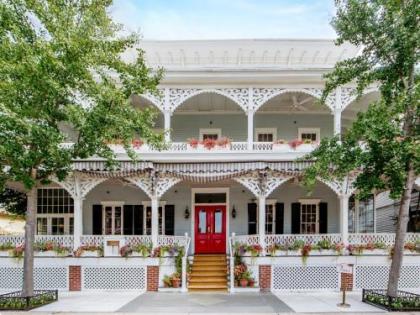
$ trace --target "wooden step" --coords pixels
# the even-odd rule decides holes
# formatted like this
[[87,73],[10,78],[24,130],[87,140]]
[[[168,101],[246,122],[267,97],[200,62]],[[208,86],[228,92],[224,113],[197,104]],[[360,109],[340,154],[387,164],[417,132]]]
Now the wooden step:
[[190,279],[190,283],[222,283],[226,284],[226,275],[225,277],[221,276],[217,277],[208,277],[192,276]]
[[199,261],[195,262],[194,260],[193,266],[226,266],[226,262],[220,261]]
[[192,272],[199,271],[197,272],[208,271],[220,271],[227,272],[227,267],[225,266],[194,266],[193,264],[192,268]]
[[219,289],[215,289],[203,288],[205,289],[198,288],[194,288],[192,289],[188,289],[189,293],[206,293],[210,292],[223,293],[228,292],[228,288]]
[[192,271],[191,274],[191,276],[208,277],[219,277],[221,276],[226,277],[227,274],[225,270],[221,271],[202,271],[196,272]]
[[222,261],[226,262],[226,256],[195,256],[194,258],[194,262],[207,261]]
[[227,285],[225,284],[190,284],[188,288],[191,289],[207,290],[210,289],[218,289],[220,290],[227,289]]

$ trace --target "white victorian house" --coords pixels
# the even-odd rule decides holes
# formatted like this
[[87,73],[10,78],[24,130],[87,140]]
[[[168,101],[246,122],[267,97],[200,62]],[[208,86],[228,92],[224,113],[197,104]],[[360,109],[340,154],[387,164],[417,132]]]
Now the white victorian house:
[[[375,202],[378,196],[363,200],[355,200],[351,174],[343,181],[319,181],[310,196],[300,184],[300,174],[312,161],[296,161],[315,148],[322,138],[344,133],[360,111],[366,110],[369,103],[380,95],[373,87],[357,100],[352,86],[337,89],[323,105],[318,102],[324,85],[322,76],[333,68],[335,62],[357,55],[359,48],[349,45],[336,47],[331,40],[199,40],[195,41],[142,41],[141,46],[146,52],[146,60],[151,67],[163,66],[166,73],[159,87],[160,95],[133,95],[132,100],[135,108],[154,107],[160,114],[156,124],[156,130],[166,131],[167,149],[158,151],[139,141],[133,144],[140,161],[132,162],[119,144],[112,145],[121,164],[117,170],[108,170],[102,160],[95,158],[74,161],[72,173],[65,181],[39,188],[37,195],[37,233],[38,247],[35,273],[37,287],[68,290],[105,289],[140,289],[156,290],[164,286],[166,277],[177,278],[174,272],[180,271],[181,290],[275,290],[336,289],[344,285],[354,289],[383,287],[387,279],[388,257],[393,241],[392,219],[381,218],[380,224],[387,224],[387,233],[376,233],[383,230],[378,224]],[[419,234],[409,233],[400,287],[420,288],[420,264],[414,245],[419,242]],[[10,250],[0,258],[1,288],[20,287],[21,262],[11,259]],[[0,237],[0,242],[19,246],[23,237]],[[250,271],[244,276],[236,268],[235,254]],[[340,264],[352,265],[344,274],[336,268]],[[127,61],[135,57],[135,50],[126,52]],[[248,278],[246,288],[241,288],[240,278]],[[73,138],[71,128],[67,128],[69,144]],[[182,256],[180,267],[173,257]]]

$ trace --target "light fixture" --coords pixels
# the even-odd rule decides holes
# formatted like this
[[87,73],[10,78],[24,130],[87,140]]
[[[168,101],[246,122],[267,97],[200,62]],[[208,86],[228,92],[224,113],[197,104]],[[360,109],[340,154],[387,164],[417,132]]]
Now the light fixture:
[[187,219],[188,219],[190,215],[190,212],[187,205],[186,208],[184,212],[184,218]]
[[237,212],[234,205],[233,204],[232,213],[231,211],[232,218],[236,218]]

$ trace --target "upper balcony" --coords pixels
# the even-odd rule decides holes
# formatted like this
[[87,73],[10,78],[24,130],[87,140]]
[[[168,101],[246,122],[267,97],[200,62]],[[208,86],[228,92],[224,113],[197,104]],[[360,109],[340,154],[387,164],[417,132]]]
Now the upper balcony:
[[[337,95],[327,100],[326,104],[322,104],[318,101],[322,91],[320,88],[227,88],[205,89],[195,88],[189,89],[167,88],[162,91],[162,99],[155,96],[132,96],[133,105],[140,110],[146,107],[154,107],[159,113],[155,126],[157,132],[166,131],[167,148],[161,152],[138,140],[133,142],[133,148],[143,160],[177,161],[186,160],[190,161],[237,160],[291,160],[303,156],[316,148],[321,139],[345,132],[355,118],[358,112],[365,110],[370,102],[379,96],[376,92],[370,92],[358,100],[347,95],[346,101],[337,111]],[[127,154],[120,144],[109,144],[121,159]]]

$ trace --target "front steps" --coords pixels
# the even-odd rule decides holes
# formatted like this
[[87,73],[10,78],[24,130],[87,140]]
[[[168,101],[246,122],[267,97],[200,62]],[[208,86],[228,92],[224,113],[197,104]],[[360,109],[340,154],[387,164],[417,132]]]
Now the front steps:
[[215,291],[226,292],[228,287],[227,282],[227,266],[226,255],[195,255],[194,258],[191,275],[188,286],[188,290],[191,292],[198,292]]

